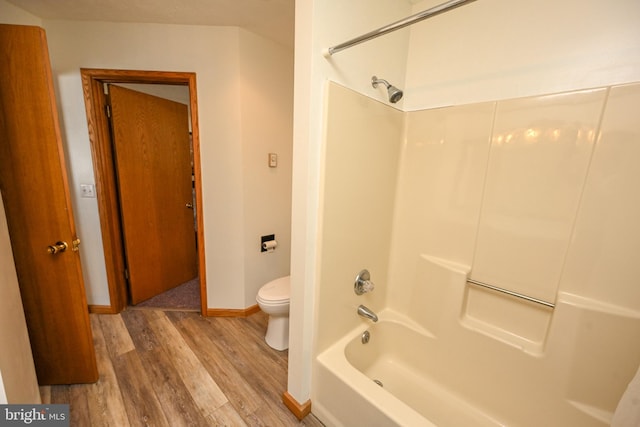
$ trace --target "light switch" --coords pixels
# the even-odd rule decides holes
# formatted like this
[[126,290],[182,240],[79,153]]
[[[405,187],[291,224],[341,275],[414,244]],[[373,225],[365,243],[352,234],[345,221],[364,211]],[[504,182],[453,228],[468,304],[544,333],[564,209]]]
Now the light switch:
[[92,184],[81,184],[80,187],[81,193],[81,197],[84,198],[94,198],[96,197],[95,192],[95,186]]
[[269,153],[269,167],[272,168],[276,168],[277,166],[277,154],[275,153]]

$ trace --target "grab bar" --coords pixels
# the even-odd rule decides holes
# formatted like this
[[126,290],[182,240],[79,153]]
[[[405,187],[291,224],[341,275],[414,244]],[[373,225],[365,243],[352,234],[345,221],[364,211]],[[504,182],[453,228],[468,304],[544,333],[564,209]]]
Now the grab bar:
[[555,308],[555,304],[553,303],[526,295],[506,289],[468,278],[467,282],[478,286],[486,288],[512,296],[532,302],[546,306],[551,308]]

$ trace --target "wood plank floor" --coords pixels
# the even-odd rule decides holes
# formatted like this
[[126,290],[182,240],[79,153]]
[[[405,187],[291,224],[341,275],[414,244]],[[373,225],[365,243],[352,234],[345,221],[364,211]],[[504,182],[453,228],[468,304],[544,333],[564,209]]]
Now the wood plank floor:
[[323,426],[312,414],[300,421],[283,405],[282,396],[287,384],[287,351],[281,352],[269,348],[263,340],[268,318],[262,311],[245,318],[203,317],[196,312],[168,311],[149,309],[129,309],[117,315],[90,314],[100,376],[98,383],[84,385],[46,386],[40,387],[43,403],[70,403],[70,426]]

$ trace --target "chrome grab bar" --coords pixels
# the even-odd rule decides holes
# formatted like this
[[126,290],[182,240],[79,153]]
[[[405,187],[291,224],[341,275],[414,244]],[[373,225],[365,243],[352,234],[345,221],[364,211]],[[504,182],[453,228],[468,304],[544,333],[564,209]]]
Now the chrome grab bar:
[[555,304],[550,302],[533,297],[526,295],[513,291],[478,281],[468,278],[467,281],[468,283],[493,290],[499,292],[503,293],[522,299],[539,304],[552,308],[555,308]]

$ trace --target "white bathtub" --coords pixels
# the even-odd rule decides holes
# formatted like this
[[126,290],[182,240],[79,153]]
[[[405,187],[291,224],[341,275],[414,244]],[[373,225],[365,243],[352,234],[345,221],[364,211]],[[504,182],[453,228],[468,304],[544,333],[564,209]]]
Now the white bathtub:
[[[380,315],[381,321],[370,327],[356,329],[318,357],[320,371],[317,378],[335,399],[331,408],[316,408],[328,425],[361,426],[497,426],[502,425],[465,401],[458,395],[435,381],[427,371],[421,371],[417,366],[433,366],[430,355],[434,354],[434,338],[425,331],[409,326],[407,322],[401,322],[402,316],[387,310]],[[365,330],[369,332],[371,338],[367,344],[362,343],[361,336]],[[374,380],[381,381],[381,387]]]
[[[604,427],[609,425],[618,400],[635,371],[640,347],[636,339],[640,332],[640,315],[571,294],[560,293],[553,310],[532,308],[543,312],[534,314],[509,331],[507,321],[515,318],[504,305],[505,322],[479,310],[477,290],[467,284],[464,272],[448,271],[432,262],[428,274],[444,285],[434,290],[433,281],[428,289],[429,295],[416,293],[413,298],[423,309],[418,312],[409,308],[401,313],[388,307],[378,313],[379,322],[375,323],[365,320],[317,355],[314,371],[313,412],[329,426],[416,426],[463,427],[486,426]],[[361,337],[366,330],[370,335],[369,343],[363,345]],[[545,328],[543,334],[530,325],[539,325]],[[438,302],[429,306],[428,301]]]
[[[320,402],[314,402],[314,412],[329,426],[437,426],[441,427],[504,426],[594,426],[603,427],[608,425],[611,414],[570,400],[557,398],[562,392],[544,385],[546,375],[541,373],[537,381],[535,372],[518,372],[524,366],[491,359],[482,350],[451,354],[438,348],[438,340],[425,331],[401,321],[403,316],[386,309],[380,316],[381,320],[372,326],[355,329],[318,356],[316,382],[324,397]],[[369,332],[371,338],[367,344],[362,344],[361,337],[365,330]],[[536,363],[545,363],[539,358],[533,358]],[[563,388],[562,380],[556,386]],[[382,387],[373,381],[381,381]]]

